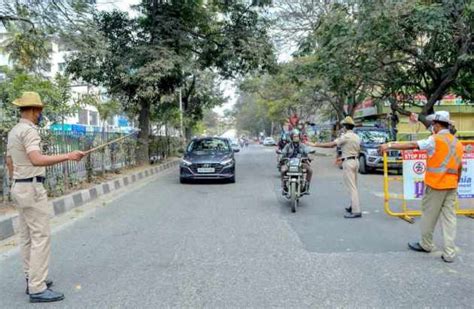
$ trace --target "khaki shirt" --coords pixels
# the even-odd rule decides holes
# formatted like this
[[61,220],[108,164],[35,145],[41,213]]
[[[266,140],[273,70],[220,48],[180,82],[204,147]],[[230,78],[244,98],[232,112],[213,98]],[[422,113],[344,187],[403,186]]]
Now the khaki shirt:
[[46,167],[33,166],[27,154],[33,151],[41,151],[40,145],[41,139],[35,124],[30,121],[22,118],[17,125],[12,128],[8,135],[7,156],[11,156],[13,163],[13,179],[23,179],[38,176],[45,176]]
[[361,141],[360,137],[351,130],[348,130],[348,131],[338,138],[335,141],[338,147],[341,147],[342,154],[341,158],[344,159],[348,157],[354,157],[352,156],[358,157],[360,149],[360,145]]

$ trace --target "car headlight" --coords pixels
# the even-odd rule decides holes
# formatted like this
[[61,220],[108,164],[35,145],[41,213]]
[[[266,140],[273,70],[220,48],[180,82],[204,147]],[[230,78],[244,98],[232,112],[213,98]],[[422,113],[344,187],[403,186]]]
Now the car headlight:
[[185,166],[189,166],[192,165],[192,162],[189,161],[185,159],[182,159],[181,164]]
[[220,164],[225,166],[230,164],[233,163],[233,159],[229,158],[231,159],[227,159],[223,161],[222,160]]
[[367,152],[369,156],[378,156],[379,154],[377,149],[368,149]]

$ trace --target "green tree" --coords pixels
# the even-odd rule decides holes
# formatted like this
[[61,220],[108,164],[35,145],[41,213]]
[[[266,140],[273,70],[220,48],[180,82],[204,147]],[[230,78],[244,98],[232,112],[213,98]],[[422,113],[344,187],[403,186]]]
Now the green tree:
[[2,72],[6,75],[6,79],[0,83],[0,99],[2,103],[2,107],[4,119],[2,119],[2,125],[4,132],[8,131],[16,122],[18,117],[17,110],[10,102],[21,96],[22,92],[27,91],[35,91],[39,93],[45,106],[44,113],[46,119],[52,123],[61,123],[64,118],[77,112],[78,106],[71,101],[69,80],[66,76],[59,75],[52,81],[43,78],[39,76],[27,74],[24,71],[12,70],[3,67]]
[[96,40],[90,40],[91,44],[72,57],[68,70],[89,83],[106,86],[109,93],[120,98],[124,105],[124,109],[130,113],[137,113],[140,128],[139,139],[139,162],[147,162],[150,117],[153,105],[160,104],[162,97],[175,92],[178,87],[182,89],[182,97],[187,119],[192,122],[201,119],[203,106],[218,103],[206,83],[199,86],[196,82],[210,70],[215,70],[225,77],[255,69],[264,69],[270,65],[272,60],[271,46],[268,42],[265,29],[257,13],[238,3],[233,3],[224,9],[216,5],[203,6],[201,1],[170,1],[146,0],[137,7],[141,14],[136,18],[130,18],[126,14],[115,11],[110,13],[104,12],[97,14],[95,19],[98,31],[102,38],[99,45]]
[[[361,3],[359,28],[364,37],[359,38],[363,45],[371,49],[372,56],[378,61],[379,67],[383,72],[381,84],[386,95],[392,98],[393,108],[403,113],[408,114],[399,106],[397,97],[406,103],[420,107],[421,116],[433,113],[434,104],[450,91],[456,91],[469,99],[473,97],[474,89],[472,63],[474,59],[474,22],[474,6],[471,0],[448,0],[446,1],[416,1],[378,2],[374,4]],[[416,102],[410,99],[413,95],[422,93],[427,97],[427,102]]]

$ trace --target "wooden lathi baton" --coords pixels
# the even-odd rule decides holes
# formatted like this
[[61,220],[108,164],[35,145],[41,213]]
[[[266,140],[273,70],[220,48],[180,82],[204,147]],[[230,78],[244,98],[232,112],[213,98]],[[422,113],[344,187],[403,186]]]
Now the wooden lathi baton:
[[108,142],[95,147],[90,149],[86,151],[84,151],[85,156],[86,155],[97,150],[107,146],[113,143],[119,142],[120,141],[128,137],[133,135],[139,131],[136,131],[132,133],[121,137]]

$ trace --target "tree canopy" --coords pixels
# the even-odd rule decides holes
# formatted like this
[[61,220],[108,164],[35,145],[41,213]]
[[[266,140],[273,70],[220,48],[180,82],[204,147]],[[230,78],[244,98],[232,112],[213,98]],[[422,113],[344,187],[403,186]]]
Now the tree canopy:
[[[87,82],[105,87],[111,95],[119,97],[126,111],[137,114],[140,128],[141,162],[146,160],[151,113],[153,106],[161,104],[163,97],[173,94],[180,88],[186,118],[191,122],[201,119],[203,108],[209,108],[222,103],[222,97],[216,87],[219,75],[223,78],[227,78],[257,70],[266,70],[272,66],[274,60],[272,46],[269,42],[264,20],[250,7],[244,5],[238,0],[227,5],[217,4],[203,5],[201,1],[167,1],[145,0],[135,8],[141,13],[136,17],[130,17],[127,13],[117,11],[97,13],[94,18],[96,30],[101,39],[90,40],[90,44],[82,47],[70,60],[68,71]],[[187,136],[191,134],[188,129]]]
[[[278,41],[296,48],[288,64],[281,65],[278,73],[256,78],[265,84],[270,81],[282,85],[278,90],[287,89],[290,94],[285,101],[275,101],[275,97],[267,97],[256,90],[264,105],[275,104],[282,109],[291,106],[296,107],[305,99],[308,105],[324,111],[331,108],[339,120],[346,115],[353,115],[355,106],[368,97],[391,102],[393,113],[411,114],[405,107],[412,106],[419,108],[420,120],[424,121],[426,115],[432,113],[434,105],[447,94],[452,93],[462,96],[465,101],[472,101],[474,96],[473,51],[474,4],[470,0],[422,1],[320,1],[304,0],[296,2],[281,0],[276,2],[274,33]],[[282,83],[282,76],[292,76],[293,83]],[[270,118],[275,108],[269,108],[267,114]],[[279,91],[269,91],[276,96]],[[415,99],[425,96],[426,100]],[[249,82],[256,81],[254,76]]]

